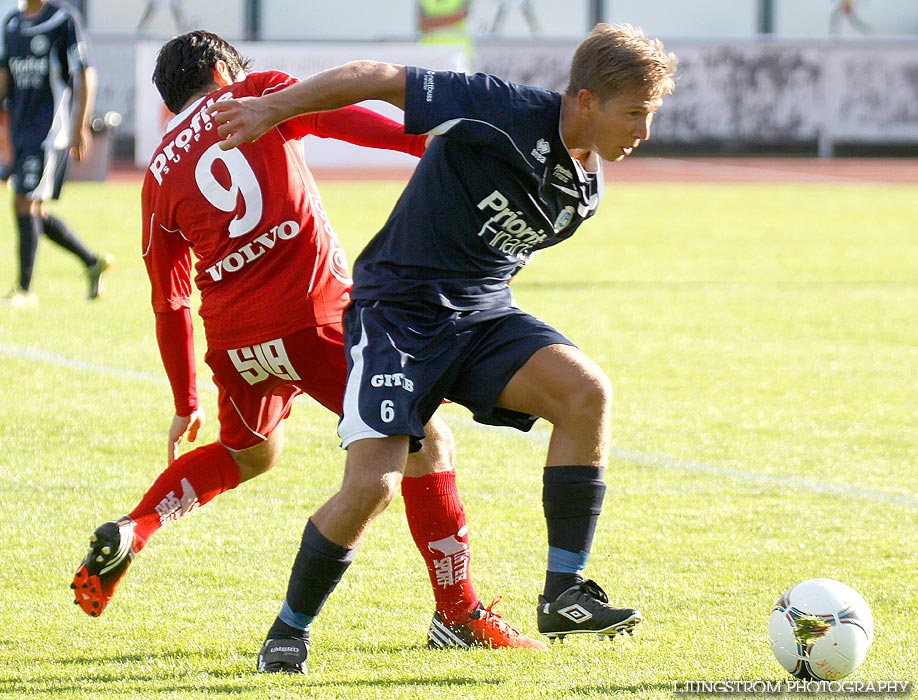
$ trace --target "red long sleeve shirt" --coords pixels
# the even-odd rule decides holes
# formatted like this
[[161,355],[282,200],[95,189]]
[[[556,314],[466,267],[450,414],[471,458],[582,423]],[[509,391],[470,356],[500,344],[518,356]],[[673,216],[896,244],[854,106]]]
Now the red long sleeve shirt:
[[279,71],[252,74],[241,81],[216,91],[187,108],[170,122],[146,172],[142,190],[143,255],[151,285],[151,302],[157,317],[157,339],[179,415],[187,415],[197,407],[190,315],[192,278],[201,295],[200,309],[209,348],[228,349],[253,345],[309,327],[338,321],[349,299],[350,275],[344,251],[327,218],[314,180],[303,157],[301,137],[312,135],[422,155],[426,137],[405,135],[402,125],[359,106],[300,116],[274,127],[255,142],[227,151],[220,150],[216,127],[203,110],[212,100],[264,95],[292,84],[295,79]]

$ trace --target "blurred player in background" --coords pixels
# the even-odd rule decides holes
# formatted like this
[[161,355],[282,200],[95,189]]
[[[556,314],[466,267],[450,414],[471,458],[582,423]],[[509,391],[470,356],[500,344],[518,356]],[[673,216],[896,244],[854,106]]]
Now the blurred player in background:
[[[209,108],[228,150],[256,139],[278,123],[300,114],[338,108],[367,99],[382,99],[404,109],[407,133],[438,134],[427,150],[386,223],[355,261],[352,301],[345,313],[348,380],[339,434],[348,454],[342,489],[311,516],[293,567],[284,605],[260,652],[260,666],[285,665],[292,671],[306,664],[306,648],[296,648],[348,566],[367,526],[395,497],[407,455],[424,439],[424,426],[444,397],[470,408],[477,421],[528,430],[539,416],[552,423],[542,494],[548,537],[547,573],[537,609],[538,630],[552,639],[586,631],[611,636],[634,627],[642,617],[636,609],[612,607],[601,586],[583,577],[605,492],[604,473],[609,451],[611,387],[601,368],[558,331],[516,307],[508,283],[535,251],[563,242],[597,209],[603,188],[602,160],[619,161],[650,136],[652,117],[674,85],[676,58],[633,27],[599,24],[575,51],[565,94],[508,83],[496,77],[436,71],[361,60],[318,74],[286,90],[259,98],[220,101]],[[377,378],[398,375],[400,382],[380,383]]]
[[502,24],[508,9],[519,9],[525,20],[530,33],[534,36],[540,33],[541,29],[534,9],[531,4],[530,0],[499,0],[498,4],[498,8],[491,25],[490,24],[489,33],[494,34],[500,33]]
[[14,187],[14,207],[19,236],[19,281],[2,299],[3,303],[24,306],[35,304],[36,296],[30,291],[39,238],[42,234],[79,258],[85,267],[88,280],[88,299],[100,297],[101,276],[111,265],[112,257],[92,252],[63,221],[47,211],[43,202],[59,199],[70,154],[78,161],[88,157],[91,147],[90,119],[96,93],[96,75],[90,64],[80,16],[70,5],[56,0],[26,0],[20,9],[7,14],[3,22],[3,45],[0,51],[0,101],[7,99],[13,153],[10,174]]
[[[307,135],[338,138],[362,145],[423,154],[427,137],[405,135],[402,125],[359,107],[292,119],[252,146],[225,152],[205,107],[228,98],[272,94],[296,83],[289,75],[275,71],[246,74],[248,62],[220,36],[197,30],[167,42],[159,52],[153,79],[167,107],[175,114],[147,170],[142,191],[143,256],[150,279],[160,353],[171,385],[176,413],[169,432],[168,466],[128,515],[99,526],[72,583],[76,603],[92,617],[101,614],[134,557],[161,526],[270,469],[281,456],[283,425],[295,397],[303,392],[341,416],[346,370],[341,321],[351,282],[345,254],[325,214],[315,183],[303,157],[300,139]],[[436,646],[492,646],[545,648],[544,644],[520,635],[492,610],[482,606],[471,583],[469,538],[463,507],[456,488],[452,434],[435,416],[427,426],[428,446],[409,459],[403,493],[410,530],[426,562],[435,593],[436,613],[429,640]],[[195,440],[205,418],[197,397],[191,312],[192,252],[197,259],[193,281],[199,289],[207,346],[206,359],[218,388],[219,440],[178,456],[182,439]]]
[[146,0],[143,11],[138,23],[137,30],[142,31],[147,27],[157,7],[167,5],[175,27],[176,31],[182,32],[189,28],[184,13],[182,9],[180,0]]
[[830,25],[829,34],[834,35],[841,33],[843,23],[846,22],[853,28],[860,33],[866,35],[871,33],[871,26],[861,18],[855,0],[837,0],[834,5],[830,13]]

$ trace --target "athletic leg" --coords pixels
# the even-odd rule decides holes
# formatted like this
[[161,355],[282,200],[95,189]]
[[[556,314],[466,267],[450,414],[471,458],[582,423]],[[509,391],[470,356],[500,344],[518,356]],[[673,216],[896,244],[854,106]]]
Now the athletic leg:
[[279,458],[283,442],[282,423],[266,440],[250,448],[235,452],[216,442],[196,448],[180,456],[160,474],[128,516],[136,524],[135,539],[141,548],[162,525],[175,521],[192,510],[209,502],[219,495],[269,470]]
[[280,379],[270,378],[254,387],[242,379],[225,351],[208,351],[207,358],[219,389],[218,402],[221,442],[202,446],[179,456],[163,471],[128,515],[100,526],[92,536],[89,552],[76,572],[72,586],[76,590],[75,599],[84,611],[93,616],[101,615],[135,556],[162,525],[174,521],[225,492],[273,467],[280,455],[283,443],[282,421],[288,415],[291,403],[301,390]]
[[537,351],[513,377],[498,399],[500,406],[544,416],[553,426],[543,479],[543,501],[548,528],[549,558],[544,595],[551,600],[564,590],[583,581],[582,572],[589,553],[605,490],[603,475],[608,452],[611,387],[603,372],[576,347],[563,345],[552,345]]
[[14,202],[14,207],[19,237],[19,288],[24,292],[29,292],[37,253],[38,243],[41,233],[41,224],[38,212],[38,202],[32,202],[26,197],[22,195],[16,195]]
[[258,671],[304,673],[308,650],[310,626],[352,562],[359,542],[372,520],[385,509],[398,492],[408,452],[408,439],[405,435],[357,440],[349,445],[343,482],[339,491],[316,511],[307,523],[292,569],[284,604],[270,629],[258,657]]
[[[113,265],[114,257],[108,254],[95,254],[82,242],[74,231],[61,220],[46,212],[42,205],[39,213],[42,220],[43,231],[50,240],[80,259],[85,267],[88,284],[87,298],[91,300],[97,299],[101,294],[101,277]],[[44,152],[44,174],[37,190],[43,193],[42,201],[59,199],[65,180],[69,158],[69,150],[49,150]]]
[[547,526],[549,547],[545,586],[540,602],[539,629],[553,638],[576,632],[589,631],[610,634],[633,627],[640,619],[640,613],[630,608],[611,608],[605,593],[593,581],[584,581],[582,574],[588,560],[605,492],[604,475],[610,444],[609,422],[612,393],[608,379],[599,367],[576,347],[564,345],[549,345],[536,352],[513,377],[498,398],[498,406],[543,417],[553,426],[543,479],[543,505]]
[[233,452],[217,442],[201,446],[182,455],[163,471],[128,515],[100,526],[91,537],[89,551],[75,574],[71,587],[75,592],[75,601],[83,611],[94,617],[101,615],[134,558],[161,527],[181,517],[272,467],[279,456],[282,443],[282,430],[276,430],[264,442],[245,450]]
[[473,646],[546,649],[545,645],[521,634],[491,609],[501,598],[497,598],[486,608],[482,605],[472,583],[470,536],[463,505],[457,490],[453,436],[445,424],[436,414],[425,427],[425,437],[420,451],[409,455],[402,487],[407,522],[415,543],[425,562],[435,597],[436,610],[428,632],[428,646],[443,648],[450,647],[469,648]]
[[18,232],[19,277],[17,286],[3,299],[18,305],[33,304],[36,298],[30,292],[39,239],[41,234],[40,210],[41,200],[51,196],[52,192],[42,185],[51,179],[44,177],[49,168],[45,153],[41,148],[28,150],[17,148],[13,153],[10,171],[10,181],[14,188],[13,206]]
[[570,464],[590,465],[601,469],[607,462],[610,442],[611,384],[598,365],[576,347],[558,344],[545,347],[537,351],[510,380],[498,398],[498,405],[516,411],[538,415],[550,422],[553,427],[546,460],[546,468]]
[[42,229],[47,238],[80,259],[87,268],[95,264],[98,260],[98,256],[94,253],[81,241],[73,230],[62,220],[48,212],[42,211],[41,216]]
[[452,434],[441,419],[434,416],[425,427],[425,436],[421,450],[408,456],[402,490],[408,525],[415,543],[425,562],[433,589],[437,612],[448,625],[460,624],[468,620],[472,611],[480,604],[471,582],[469,536],[464,509],[456,487],[455,456]]

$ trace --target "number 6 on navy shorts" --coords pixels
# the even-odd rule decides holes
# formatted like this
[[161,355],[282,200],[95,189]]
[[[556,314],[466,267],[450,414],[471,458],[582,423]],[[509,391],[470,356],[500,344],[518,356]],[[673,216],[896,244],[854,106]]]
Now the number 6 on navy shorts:
[[538,417],[494,407],[498,396],[519,368],[540,348],[554,344],[574,345],[571,341],[549,325],[515,307],[460,312],[438,306],[416,303],[409,306],[389,303],[356,301],[345,312],[344,324],[348,371],[343,414],[338,431],[344,448],[356,440],[401,435],[410,436],[413,450],[419,448],[425,425],[444,398],[470,408],[476,421],[528,430]]

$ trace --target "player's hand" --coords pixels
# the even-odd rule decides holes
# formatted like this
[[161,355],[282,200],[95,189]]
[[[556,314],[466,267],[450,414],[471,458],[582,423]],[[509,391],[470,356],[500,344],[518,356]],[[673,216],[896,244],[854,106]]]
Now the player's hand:
[[168,455],[168,464],[170,464],[178,458],[179,452],[179,446],[183,439],[187,437],[188,442],[193,442],[197,439],[198,432],[203,426],[205,422],[205,414],[203,408],[199,408],[188,416],[184,416],[175,415],[173,419],[169,432]]
[[70,155],[77,162],[81,162],[88,157],[92,149],[92,136],[90,128],[84,125],[83,127],[74,129],[71,140]]
[[244,97],[239,99],[225,100],[218,101],[209,106],[206,111],[218,126],[217,130],[219,135],[223,139],[220,143],[221,150],[229,150],[247,142],[253,142],[270,129],[274,124],[270,117],[269,112],[258,98]]

